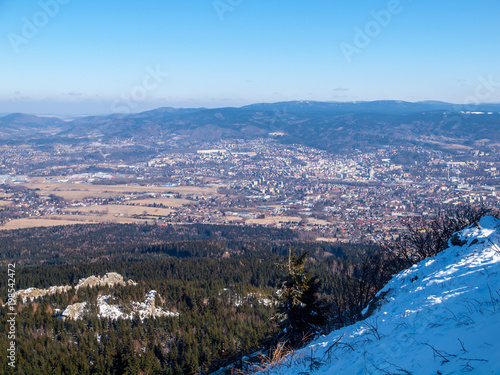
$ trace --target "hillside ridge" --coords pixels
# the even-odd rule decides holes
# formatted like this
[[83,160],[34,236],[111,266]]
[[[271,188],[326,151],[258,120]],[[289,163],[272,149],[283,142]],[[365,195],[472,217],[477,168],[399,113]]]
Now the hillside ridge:
[[470,147],[480,140],[487,147],[495,147],[499,140],[496,130],[500,116],[500,104],[484,104],[469,106],[437,102],[419,102],[415,103],[400,101],[348,102],[291,101],[287,102],[254,104],[237,108],[161,108],[139,113],[81,117],[70,121],[62,121],[58,119],[19,114],[8,115],[0,118],[0,140],[11,142],[25,142],[29,140],[44,144],[63,143],[77,139],[81,142],[129,142],[162,148],[168,141],[178,147],[190,147],[195,142],[208,142],[227,139],[277,138],[282,143],[296,143],[336,152],[341,150],[398,144],[418,144],[443,147],[450,143]]
[[426,259],[394,276],[388,284],[378,293],[379,303],[373,314],[362,321],[319,338],[303,349],[297,351],[267,369],[267,373],[288,375],[300,373],[321,374],[455,374],[466,372],[482,374],[498,374],[500,366],[500,345],[498,340],[500,330],[500,219],[489,216],[455,234],[448,242],[448,248],[434,257]]

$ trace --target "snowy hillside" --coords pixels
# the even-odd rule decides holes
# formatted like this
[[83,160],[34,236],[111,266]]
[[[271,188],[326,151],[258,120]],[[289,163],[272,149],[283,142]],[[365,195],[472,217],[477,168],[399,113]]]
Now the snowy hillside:
[[500,374],[500,220],[486,216],[479,223],[457,233],[449,242],[450,247],[433,258],[429,258],[395,276],[378,295],[380,299],[378,308],[366,320],[334,332],[327,336],[319,338],[307,347],[285,358],[282,363],[265,371],[274,374],[414,374]]

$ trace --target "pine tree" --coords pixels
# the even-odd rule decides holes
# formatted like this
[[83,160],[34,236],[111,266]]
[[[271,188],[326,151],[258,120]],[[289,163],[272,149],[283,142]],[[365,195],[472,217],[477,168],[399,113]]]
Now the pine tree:
[[318,298],[318,292],[321,284],[318,278],[311,275],[311,273],[305,270],[305,264],[309,253],[305,252],[299,256],[295,255],[293,250],[290,249],[287,263],[280,266],[286,272],[285,276],[281,278],[280,288],[277,293],[278,297],[278,311],[274,319],[279,323],[280,331],[278,338],[281,341],[286,341],[292,346],[296,346],[301,342],[303,338],[311,335],[319,331],[326,321],[326,309],[323,302]]

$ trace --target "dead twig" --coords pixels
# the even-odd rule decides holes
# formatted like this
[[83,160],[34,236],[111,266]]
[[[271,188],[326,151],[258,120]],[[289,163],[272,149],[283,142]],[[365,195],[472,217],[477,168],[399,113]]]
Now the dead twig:
[[434,358],[436,358],[438,357],[442,359],[441,365],[442,364],[450,362],[451,361],[447,358],[456,357],[456,355],[450,354],[443,351],[438,350],[433,346],[429,344],[425,343],[420,343],[427,346],[428,346],[433,350]]
[[[325,355],[327,355],[341,340],[345,335],[345,333],[343,333],[341,337],[340,337],[331,345],[329,347],[325,352]],[[354,349],[353,350],[354,352]]]

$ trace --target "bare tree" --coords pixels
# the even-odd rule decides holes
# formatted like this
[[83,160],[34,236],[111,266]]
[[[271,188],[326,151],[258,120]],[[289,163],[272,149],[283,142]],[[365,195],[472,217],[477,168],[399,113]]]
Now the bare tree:
[[434,256],[448,247],[448,241],[455,232],[459,231],[478,221],[483,217],[488,215],[497,214],[494,210],[484,206],[462,205],[456,207],[441,211],[434,220],[427,222],[422,221],[418,222],[412,222],[407,224],[407,233],[402,239],[393,246],[389,246],[389,253],[392,263],[392,267],[396,272],[400,270],[408,267],[428,257]]

